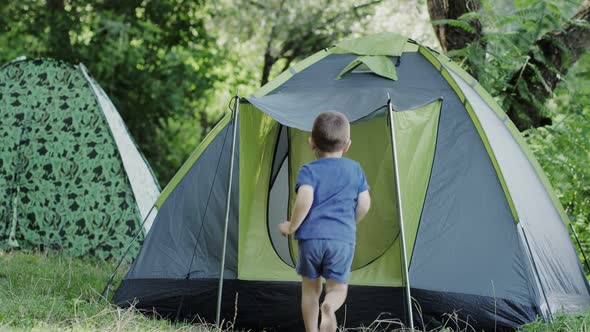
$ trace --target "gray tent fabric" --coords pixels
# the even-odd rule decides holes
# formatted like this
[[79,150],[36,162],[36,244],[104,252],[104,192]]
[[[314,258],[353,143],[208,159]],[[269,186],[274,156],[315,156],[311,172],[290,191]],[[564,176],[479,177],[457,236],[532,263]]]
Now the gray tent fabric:
[[410,269],[410,279],[413,287],[428,289],[443,289],[447,291],[511,299],[526,304],[531,303],[527,276],[512,215],[496,174],[476,130],[458,100],[450,101],[448,97],[443,104],[436,150],[430,182],[427,192]]
[[[227,186],[228,182],[232,124],[230,122],[213,140],[208,147],[170,195],[158,212],[153,225],[145,240],[141,250],[132,267],[125,278],[130,279],[161,278],[210,278],[219,277],[223,234],[223,224],[218,221],[224,219]],[[232,195],[224,278],[235,279],[237,274],[238,207],[239,177],[233,176]],[[239,159],[236,152],[234,171],[239,175]]]
[[416,77],[430,77],[429,82],[443,98],[443,102],[431,178],[427,192],[410,267],[410,282],[413,287],[510,299],[530,305],[533,301],[530,295],[526,271],[519,245],[515,224],[498,178],[479,135],[466,110],[455,93],[439,72],[422,58],[423,63],[416,61],[412,70]]
[[271,177],[271,185],[275,180],[281,167],[282,167],[284,160],[288,155],[288,147],[289,149],[288,142],[289,144],[288,135],[288,128],[284,126],[281,126],[277,142],[275,148],[275,154],[273,160],[272,170]]
[[[541,316],[547,318],[560,310],[573,312],[590,306],[588,284],[566,229],[560,220],[556,209],[525,154],[506,128],[503,121],[469,85],[449,70],[475,111],[495,155],[520,218],[515,220],[493,163],[480,134],[462,101],[442,74],[419,50],[390,59],[396,66],[398,80],[394,81],[369,73],[350,73],[337,80],[337,75],[357,56],[349,54],[330,54],[299,72],[265,96],[246,98],[255,108],[247,111],[260,111],[283,126],[264,143],[274,145],[272,164],[264,167],[270,180],[268,191],[256,204],[256,208],[262,208],[262,199],[266,199],[267,220],[248,220],[243,227],[254,227],[261,234],[265,225],[272,248],[266,244],[258,248],[266,255],[271,250],[287,265],[294,265],[287,239],[270,230],[287,218],[291,170],[288,165],[293,148],[288,136],[289,128],[310,131],[316,115],[324,111],[337,110],[346,114],[351,122],[364,121],[383,114],[389,92],[395,111],[414,109],[438,100],[442,101],[433,161],[409,268],[412,295],[421,310],[413,316],[427,330],[445,325],[445,317],[453,312],[479,330],[512,330]],[[230,123],[214,138],[163,204],[136,260],[117,291],[114,302],[125,307],[138,300],[136,307],[175,317],[192,318],[198,315],[211,321],[213,304],[216,298],[230,153]],[[302,331],[301,318],[281,308],[298,307],[300,300],[300,283],[272,277],[258,279],[250,273],[238,276],[238,178],[261,175],[239,173],[237,155],[232,200],[222,307],[223,317],[238,309],[237,327],[258,330],[268,328],[284,331]],[[398,318],[404,316],[403,285],[387,287],[360,283],[350,285],[348,327],[371,323],[380,312],[393,312]]]
[[288,239],[276,231],[278,224],[288,219],[288,204],[290,196],[289,177],[289,157],[288,159],[289,148],[288,127],[281,126],[276,144],[274,157],[270,181],[270,190],[268,200],[268,222],[267,226],[272,245],[278,256],[287,264],[293,267],[295,266],[291,253]]
[[[310,131],[314,118],[320,112],[334,109],[344,112],[352,122],[365,117],[381,107],[386,101],[386,97],[389,92],[395,108],[401,110],[415,108],[435,99],[443,98],[443,103],[433,171],[410,269],[411,285],[415,287],[513,299],[526,304],[534,303],[530,293],[525,264],[514,221],[497,176],[481,140],[467,112],[450,86],[438,71],[420,53],[403,53],[398,69],[399,81],[393,81],[370,74],[355,74],[354,79],[349,76],[336,81],[334,77],[355,57],[348,55],[331,55],[297,74],[267,96],[248,99],[258,108],[284,125]],[[457,278],[462,274],[468,274],[468,278]],[[499,249],[495,243],[503,243]],[[498,248],[490,252],[491,247]]]
[[[584,272],[568,232],[534,168],[504,123],[476,92],[473,87],[468,84],[455,73],[449,70],[475,111],[493,149],[520,218],[521,226],[527,237],[534,260],[540,275],[541,285],[547,296],[550,308],[556,311],[562,307],[569,311],[585,308],[590,305],[590,297]],[[551,233],[551,237],[546,236]]]
[[321,112],[337,110],[345,114],[351,122],[358,120],[380,109],[385,105],[389,94],[392,99],[392,104],[396,110],[414,109],[440,98],[443,90],[442,86],[433,81],[428,72],[419,73],[414,70],[421,66],[433,66],[418,53],[404,53],[401,57],[397,68],[398,80],[394,81],[369,73],[358,73],[347,75],[338,80],[335,79],[348,64],[355,59],[357,55],[337,54],[332,54],[321,60],[315,64],[296,74],[289,80],[269,94],[260,98],[248,97],[247,100],[272,118],[284,125],[302,130],[311,131],[311,127],[316,116]]
[[284,161],[271,188],[269,195],[268,212],[268,224],[267,226],[273,247],[279,257],[287,264],[294,268],[295,264],[291,255],[289,242],[287,238],[281,235],[277,230],[279,224],[288,219],[289,193],[289,176],[288,169],[289,161],[287,157]]

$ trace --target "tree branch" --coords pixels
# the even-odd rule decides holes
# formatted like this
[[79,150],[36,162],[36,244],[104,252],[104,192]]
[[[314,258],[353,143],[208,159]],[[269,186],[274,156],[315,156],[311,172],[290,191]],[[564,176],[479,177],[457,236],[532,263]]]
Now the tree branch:
[[[275,33],[277,25],[276,20],[272,27],[265,51],[263,69],[261,79],[261,86],[265,85],[268,81],[272,67],[279,58],[272,55],[272,44],[274,40]],[[282,0],[276,13],[277,16],[281,14],[285,1],[286,0]]]
[[551,95],[559,82],[567,73],[570,67],[585,53],[590,49],[590,29],[588,25],[590,18],[590,0],[586,0],[572,19],[572,23],[566,24],[560,32],[549,32],[535,42],[528,54],[528,61],[513,74],[509,82],[513,89],[513,93],[507,96],[504,103],[507,113],[515,123],[519,130],[524,130],[531,127],[538,127],[551,124],[551,120],[542,114],[542,106]]
[[[322,8],[315,11],[311,19],[305,21],[304,25],[295,25],[289,28],[286,40],[283,41],[281,49],[277,52],[272,53],[272,45],[275,26],[271,29],[271,37],[265,51],[265,60],[263,68],[263,73],[261,82],[263,85],[268,82],[270,72],[274,64],[280,59],[286,59],[285,70],[295,60],[303,56],[327,46],[337,38],[338,38],[343,31],[328,32],[323,28],[332,26],[339,20],[346,20],[358,14],[357,11],[369,8],[383,1],[381,0],[370,0],[364,3],[350,7],[350,10],[337,12],[329,17],[325,18],[327,14]],[[334,0],[329,0],[324,4],[324,8],[328,7]],[[278,10],[277,15],[281,15],[281,10]],[[282,1],[281,7],[284,5]]]
[[248,1],[249,4],[253,6],[263,10],[267,9],[268,8],[264,5],[256,1],[252,0]]
[[356,5],[352,8],[355,10],[360,9],[365,7],[369,7],[377,4],[383,1],[381,0],[373,0],[362,4]]

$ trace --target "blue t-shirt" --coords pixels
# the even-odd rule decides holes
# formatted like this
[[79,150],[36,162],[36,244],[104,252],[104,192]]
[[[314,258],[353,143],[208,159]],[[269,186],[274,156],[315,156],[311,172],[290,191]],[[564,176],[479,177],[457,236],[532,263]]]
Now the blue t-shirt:
[[296,192],[301,185],[308,185],[314,188],[314,199],[310,211],[301,225],[295,233],[295,239],[299,240],[312,239],[335,239],[355,244],[356,234],[356,227],[355,212],[358,195],[369,188],[363,171],[359,163],[347,158],[321,158],[302,166],[297,176]]

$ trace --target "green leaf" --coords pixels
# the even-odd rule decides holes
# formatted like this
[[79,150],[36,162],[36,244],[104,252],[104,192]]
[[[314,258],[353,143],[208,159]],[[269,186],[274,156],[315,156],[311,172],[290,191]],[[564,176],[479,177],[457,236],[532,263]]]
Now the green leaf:
[[528,7],[536,3],[538,1],[536,0],[515,0],[514,5],[518,8],[523,8]]
[[475,20],[479,20],[482,16],[483,15],[479,12],[475,12],[472,11],[465,13],[458,17],[458,20],[463,21],[469,22]]
[[463,21],[451,19],[444,19],[442,20],[437,20],[432,22],[433,25],[449,25],[451,26],[460,28],[468,32],[475,34],[477,32],[476,31],[472,26],[467,23]]

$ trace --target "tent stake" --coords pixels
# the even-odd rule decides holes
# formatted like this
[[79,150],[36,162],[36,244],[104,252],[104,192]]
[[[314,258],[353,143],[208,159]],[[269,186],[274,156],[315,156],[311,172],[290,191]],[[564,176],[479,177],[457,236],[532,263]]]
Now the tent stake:
[[403,212],[398,164],[398,159],[395,135],[393,107],[391,102],[391,98],[388,93],[388,100],[387,102],[391,142],[392,146],[394,176],[396,191],[398,210],[398,216],[399,222],[401,243],[403,268],[405,282],[406,304],[408,311],[408,320],[411,332],[414,330],[413,316],[412,307],[408,267],[405,236],[403,216]]
[[235,100],[235,104],[233,112],[233,129],[230,160],[229,175],[227,190],[225,213],[224,234],[223,240],[221,261],[219,282],[218,291],[216,315],[216,323],[218,330],[221,330],[221,308],[223,285],[227,238],[229,220],[231,197],[232,183],[234,168],[235,150],[235,146],[237,135],[237,131],[239,112],[239,107],[240,97],[236,93]]

